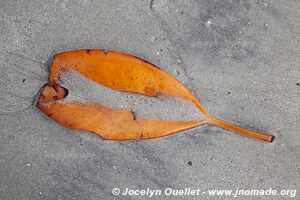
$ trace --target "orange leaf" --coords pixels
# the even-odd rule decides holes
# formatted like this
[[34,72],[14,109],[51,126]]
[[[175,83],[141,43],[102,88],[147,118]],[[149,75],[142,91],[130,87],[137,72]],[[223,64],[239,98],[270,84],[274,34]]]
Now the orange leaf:
[[[39,109],[54,120],[68,128],[89,131],[96,133],[105,139],[118,140],[125,140],[162,137],[173,133],[208,123],[213,124],[256,138],[272,142],[275,136],[255,132],[244,129],[211,117],[199,102],[184,85],[171,76],[154,65],[137,57],[117,52],[110,51],[106,52],[102,50],[76,50],[55,55],[51,69],[48,83],[42,88],[37,105]],[[61,86],[61,76],[68,71],[74,71],[95,82],[113,90],[140,94],[154,98],[158,98],[162,96],[178,98],[191,103],[199,109],[203,114],[204,118],[189,120],[170,120],[154,119],[136,115],[130,108],[111,108],[96,102],[89,102],[85,103],[80,101],[62,102],[68,95],[68,89]]]

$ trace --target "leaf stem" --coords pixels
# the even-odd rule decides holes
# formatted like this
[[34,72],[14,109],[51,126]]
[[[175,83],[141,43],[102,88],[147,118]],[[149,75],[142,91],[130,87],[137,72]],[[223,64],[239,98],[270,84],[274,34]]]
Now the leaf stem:
[[235,125],[229,123],[209,116],[207,116],[209,120],[210,123],[226,129],[242,134],[250,137],[258,139],[269,142],[273,142],[275,138],[275,136],[263,133],[256,132],[245,129]]

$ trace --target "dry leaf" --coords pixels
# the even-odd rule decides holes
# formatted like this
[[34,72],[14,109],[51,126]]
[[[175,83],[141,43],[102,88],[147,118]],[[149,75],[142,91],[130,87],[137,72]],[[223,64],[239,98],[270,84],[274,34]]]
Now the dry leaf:
[[[154,65],[137,57],[117,52],[111,51],[106,52],[102,50],[76,50],[55,55],[51,69],[48,83],[42,88],[37,104],[37,107],[44,113],[59,123],[66,127],[73,129],[84,130],[93,132],[105,139],[116,140],[127,140],[162,137],[176,132],[188,129],[204,124],[213,124],[239,133],[270,142],[274,141],[274,136],[255,132],[241,128],[211,117],[199,102],[184,85],[171,76]],[[129,107],[119,108],[110,107],[96,101],[84,102],[74,99],[68,102],[69,88],[62,87],[62,77],[70,71],[74,71],[87,79],[104,86],[110,90],[131,94],[138,94],[151,99],[161,99],[162,102],[166,100],[162,98],[175,98],[174,102],[181,101],[182,105],[190,103],[202,113],[197,119],[183,120],[171,120],[137,115],[136,112]]]

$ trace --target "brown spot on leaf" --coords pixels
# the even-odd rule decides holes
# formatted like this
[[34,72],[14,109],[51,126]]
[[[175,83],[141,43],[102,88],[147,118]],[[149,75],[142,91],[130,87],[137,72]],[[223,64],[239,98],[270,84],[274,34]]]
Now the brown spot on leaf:
[[130,108],[131,109],[129,109],[132,114],[132,117],[134,121],[137,119],[135,112]]
[[157,96],[157,92],[156,89],[150,86],[146,86],[144,89],[145,94],[149,96]]
[[105,49],[102,50],[105,56],[106,55],[109,53],[109,50]]

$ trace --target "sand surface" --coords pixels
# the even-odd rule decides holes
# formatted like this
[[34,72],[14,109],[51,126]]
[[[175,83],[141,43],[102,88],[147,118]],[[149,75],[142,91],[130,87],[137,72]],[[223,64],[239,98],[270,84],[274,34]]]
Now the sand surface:
[[[111,192],[113,188],[120,188],[122,192],[127,188],[135,189],[198,188],[204,192],[210,189],[297,189],[300,193],[300,55],[299,37],[300,31],[300,2],[296,0],[268,1],[257,0],[241,1],[209,0],[201,1],[187,0],[177,1],[165,0],[143,1],[134,0],[124,1],[109,0],[105,1],[84,0],[80,1],[61,0],[47,1],[21,1],[0,0],[0,199],[150,199],[146,196],[114,196]],[[276,135],[276,140],[271,144],[244,137],[213,126],[203,126],[162,138],[149,140],[133,141],[106,141],[95,135],[84,131],[71,131],[49,119],[32,105],[35,94],[47,80],[52,59],[55,53],[77,49],[94,49],[92,48],[108,49],[136,55],[158,66],[174,76],[189,88],[211,115],[252,130],[270,133]],[[200,196],[156,196],[151,199],[216,199],[204,193]],[[263,196],[259,199],[291,199],[283,196]],[[242,196],[236,199],[258,199],[258,197]],[[232,196],[223,196],[218,199],[232,199]]]

